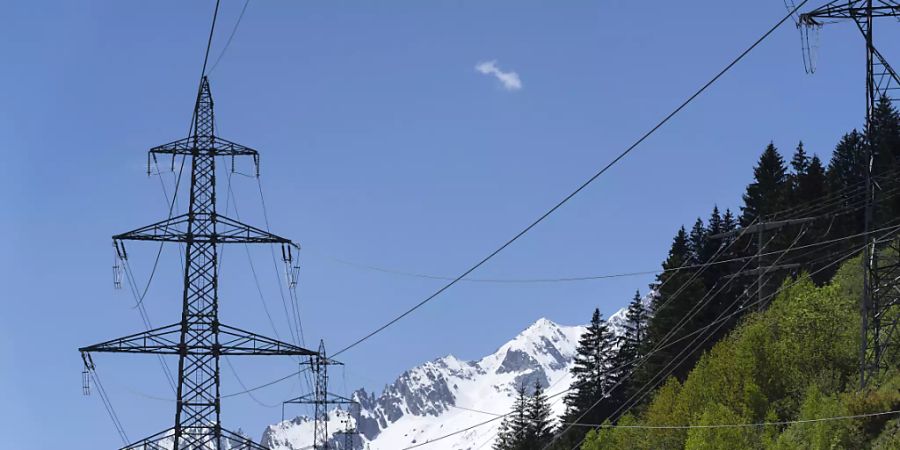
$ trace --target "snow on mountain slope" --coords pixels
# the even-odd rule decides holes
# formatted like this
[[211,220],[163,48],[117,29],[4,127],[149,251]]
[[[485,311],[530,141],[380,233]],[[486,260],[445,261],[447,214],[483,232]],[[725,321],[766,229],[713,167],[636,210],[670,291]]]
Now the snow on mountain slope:
[[[450,355],[427,362],[403,373],[378,396],[361,389],[353,395],[362,407],[357,425],[363,446],[372,450],[399,450],[418,443],[427,442],[491,419],[511,410],[516,388],[523,383],[529,387],[538,379],[550,395],[566,390],[573,381],[569,372],[579,338],[584,331],[584,326],[561,326],[543,317],[491,354],[477,361],[464,361]],[[297,450],[311,447],[313,423],[305,417],[270,425],[264,432],[262,442],[273,450]],[[445,438],[428,446],[430,450],[465,450],[490,449],[500,420]],[[625,309],[610,316],[609,322],[611,330],[618,335],[623,331]],[[557,417],[564,412],[563,395],[550,400]],[[330,420],[329,430],[340,431],[339,418]],[[347,450],[338,439],[334,440],[334,449]]]

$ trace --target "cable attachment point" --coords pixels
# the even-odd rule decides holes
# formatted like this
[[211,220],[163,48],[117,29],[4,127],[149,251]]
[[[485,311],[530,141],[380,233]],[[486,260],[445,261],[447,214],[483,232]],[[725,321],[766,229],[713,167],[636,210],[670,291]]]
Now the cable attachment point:
[[94,369],[94,365],[92,360],[90,354],[83,352],[81,354],[83,361],[84,365],[82,373],[82,391],[84,396],[90,396],[91,392],[90,383],[91,373]]
[[299,263],[294,260],[293,253],[295,249],[299,254],[300,247],[295,244],[291,243],[289,244],[282,244],[282,255],[285,266],[285,275],[288,285],[288,287],[292,289],[296,287],[299,276]]

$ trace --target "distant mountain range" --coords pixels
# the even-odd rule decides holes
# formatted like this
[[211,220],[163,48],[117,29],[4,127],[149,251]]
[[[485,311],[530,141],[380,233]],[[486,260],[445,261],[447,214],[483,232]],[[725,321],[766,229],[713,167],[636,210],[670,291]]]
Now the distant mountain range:
[[[464,361],[450,355],[427,362],[403,373],[377,396],[362,389],[352,394],[362,407],[357,427],[361,435],[354,448],[377,450],[399,450],[409,446],[433,440],[457,430],[461,430],[509,411],[513,404],[516,387],[523,383],[530,385],[538,379],[550,395],[568,388],[572,381],[569,371],[578,341],[585,326],[562,326],[542,317],[493,353],[477,361]],[[261,442],[273,450],[312,449],[313,421],[306,417],[299,417],[266,427]],[[500,422],[496,422],[445,438],[426,447],[430,450],[467,450],[490,449]],[[329,432],[343,430],[352,419],[343,409],[330,411]],[[618,336],[623,332],[625,308],[608,318],[612,331]],[[564,412],[563,395],[552,399],[553,412],[558,416]],[[332,441],[335,449],[346,450],[342,436],[335,436]]]

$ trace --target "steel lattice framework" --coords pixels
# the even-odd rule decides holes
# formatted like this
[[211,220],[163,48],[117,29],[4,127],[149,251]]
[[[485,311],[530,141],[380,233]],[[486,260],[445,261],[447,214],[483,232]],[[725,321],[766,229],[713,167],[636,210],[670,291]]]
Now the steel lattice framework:
[[[864,266],[864,291],[860,306],[861,312],[860,382],[863,388],[885,371],[887,361],[896,356],[900,341],[897,331],[900,314],[900,245],[896,236],[881,240],[872,236],[863,255]],[[800,25],[808,27],[819,27],[832,20],[852,20],[864,37],[866,46],[866,128],[868,169],[866,174],[867,202],[865,217],[865,232],[874,229],[879,218],[875,210],[880,194],[880,187],[874,180],[882,168],[876,167],[878,152],[891,150],[875,148],[873,136],[874,113],[880,99],[884,98],[896,102],[900,93],[900,77],[874,44],[873,30],[876,19],[889,18],[900,18],[900,2],[881,0],[831,1],[820,8],[800,16]]]
[[[331,436],[328,430],[328,407],[332,405],[348,405],[348,415],[358,422],[360,404],[351,399],[328,392],[328,365],[343,365],[338,361],[327,358],[324,344],[321,340],[317,355],[313,357],[311,362],[315,379],[314,392],[283,402],[283,405],[290,404],[312,404],[314,408],[314,429],[313,450],[331,450],[330,440]],[[358,434],[355,423],[351,423],[348,416],[346,429],[336,432],[344,437],[343,443],[338,450],[353,450]]]
[[123,449],[230,450],[264,448],[249,439],[221,428],[220,357],[228,355],[280,355],[315,356],[317,352],[219,323],[218,272],[218,245],[237,243],[253,244],[258,243],[278,244],[300,248],[289,240],[216,213],[216,157],[251,156],[258,167],[258,151],[215,136],[214,110],[208,79],[203,76],[194,109],[192,133],[190,137],[150,149],[149,155],[183,155],[191,160],[190,204],[187,213],[112,237],[121,257],[126,258],[123,240],[176,242],[185,244],[184,285],[181,322],[78,349],[84,354],[100,352],[179,355],[175,426]]

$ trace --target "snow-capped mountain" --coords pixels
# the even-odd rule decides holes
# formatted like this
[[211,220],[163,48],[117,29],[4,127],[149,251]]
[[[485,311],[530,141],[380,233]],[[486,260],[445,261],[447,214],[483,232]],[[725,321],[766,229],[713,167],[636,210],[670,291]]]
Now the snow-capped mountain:
[[[450,355],[427,362],[403,373],[378,396],[361,389],[354,393],[354,399],[360,403],[360,413],[357,428],[361,437],[355,448],[367,448],[373,450],[398,450],[435,439],[489,420],[512,409],[516,387],[524,383],[529,387],[538,379],[549,395],[565,390],[573,382],[569,371],[579,338],[586,328],[582,326],[562,326],[542,317],[492,354],[476,361],[464,361]],[[266,427],[261,442],[274,450],[296,450],[311,448],[313,424],[308,418],[298,418]],[[471,450],[490,449],[501,420],[495,420],[489,424],[460,432],[427,446],[431,450]],[[626,310],[622,309],[608,318],[611,331],[618,335],[622,334]],[[348,419],[335,410],[329,420],[329,430],[341,430]],[[564,412],[563,396],[555,396],[550,402],[557,417]],[[334,448],[346,450],[339,438],[335,438]]]

